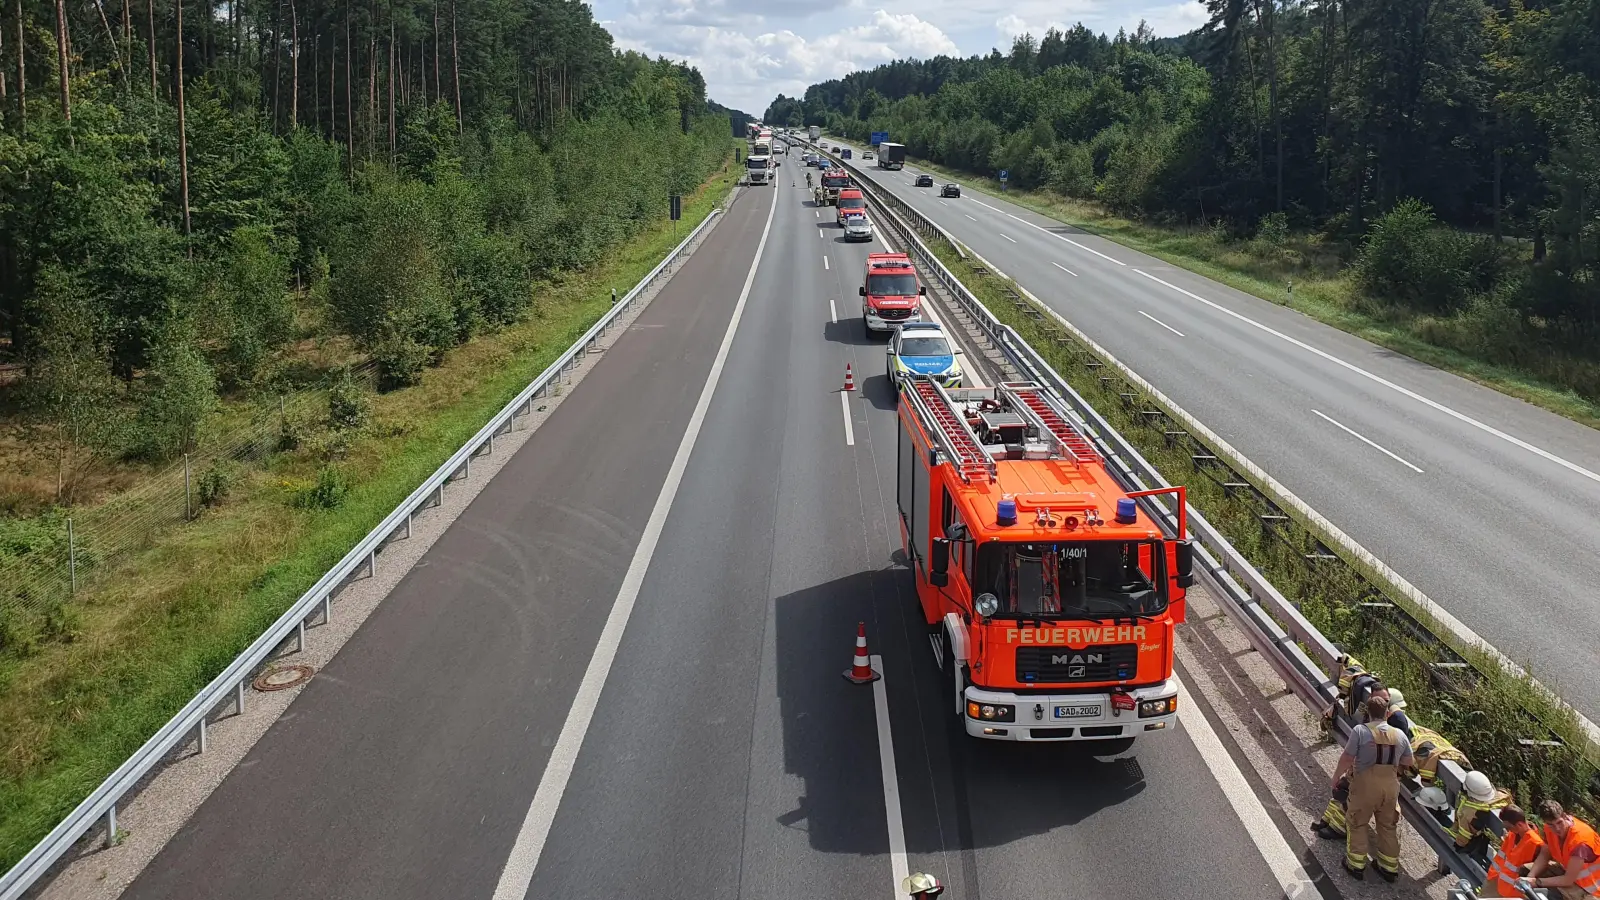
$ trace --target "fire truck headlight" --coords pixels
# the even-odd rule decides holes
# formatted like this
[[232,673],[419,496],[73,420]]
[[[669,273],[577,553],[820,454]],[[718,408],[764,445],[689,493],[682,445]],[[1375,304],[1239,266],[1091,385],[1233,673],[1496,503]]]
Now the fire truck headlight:
[[983,617],[991,617],[997,613],[999,608],[999,600],[997,596],[991,593],[983,593],[978,596],[975,603],[976,611]]
[[1139,716],[1143,718],[1170,714],[1176,712],[1177,696],[1172,697],[1141,701],[1139,708]]
[[1009,722],[1014,721],[1015,711],[1014,707],[1004,705],[982,704],[972,701],[967,701],[967,714],[969,718],[987,721]]

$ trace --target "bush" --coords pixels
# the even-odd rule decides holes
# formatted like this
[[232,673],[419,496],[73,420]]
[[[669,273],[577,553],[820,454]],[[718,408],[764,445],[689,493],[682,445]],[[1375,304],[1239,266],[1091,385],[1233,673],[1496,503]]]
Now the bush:
[[329,411],[328,426],[335,431],[350,431],[357,430],[364,426],[370,414],[370,402],[361,384],[357,381],[348,367],[344,367],[340,371],[329,391],[328,402]]
[[318,472],[316,482],[298,494],[295,498],[294,506],[305,509],[332,509],[341,505],[347,497],[351,488],[344,476],[336,469],[330,466],[323,466]]
[[197,487],[199,501],[202,507],[213,507],[221,504],[229,494],[237,473],[233,468],[220,461],[212,464],[200,476]]
[[1374,222],[1353,266],[1359,286],[1374,300],[1397,303],[1424,312],[1448,312],[1464,307],[1472,296],[1492,289],[1502,267],[1502,252],[1492,238],[1467,234],[1437,225],[1430,207],[1417,199],[1406,199]]
[[424,369],[433,355],[433,350],[399,329],[394,329],[387,332],[372,348],[373,358],[378,368],[378,388],[383,391],[394,390],[419,383]]
[[1274,247],[1282,247],[1287,243],[1289,236],[1289,225],[1287,215],[1281,211],[1275,211],[1264,216],[1259,223],[1257,228],[1256,239],[1262,243]]

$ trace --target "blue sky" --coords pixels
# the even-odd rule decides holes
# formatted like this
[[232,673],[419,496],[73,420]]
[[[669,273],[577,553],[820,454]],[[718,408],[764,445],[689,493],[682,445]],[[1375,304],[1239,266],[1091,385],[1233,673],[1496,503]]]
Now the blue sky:
[[1027,31],[1040,36],[1050,26],[1064,27],[1080,21],[1092,29],[1113,35],[1119,27],[1132,31],[1142,18],[1149,22],[1158,36],[1176,36],[1204,24],[1206,15],[1202,0],[920,0],[914,9],[872,0],[591,0],[597,18],[613,35],[619,47],[687,61],[703,71],[712,99],[759,116],[776,94],[798,95],[810,84],[898,58],[985,53],[992,47],[1009,48],[1013,36]]

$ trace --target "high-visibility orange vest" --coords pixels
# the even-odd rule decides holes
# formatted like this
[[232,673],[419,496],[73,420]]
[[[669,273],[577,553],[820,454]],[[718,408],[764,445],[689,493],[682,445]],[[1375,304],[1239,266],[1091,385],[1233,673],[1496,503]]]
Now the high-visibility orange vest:
[[1520,867],[1530,865],[1543,845],[1543,841],[1537,831],[1530,829],[1521,838],[1514,832],[1507,832],[1490,866],[1488,873],[1488,896],[1506,898],[1522,897],[1515,885]]
[[[1562,866],[1567,873],[1575,873],[1574,885],[1591,896],[1600,896],[1600,838],[1591,826],[1575,817],[1572,825],[1568,830],[1564,840],[1560,840],[1549,823],[1543,826],[1545,843],[1550,847],[1550,860]],[[1580,846],[1588,847],[1594,860],[1586,862],[1579,860],[1575,870],[1570,862],[1574,852]]]

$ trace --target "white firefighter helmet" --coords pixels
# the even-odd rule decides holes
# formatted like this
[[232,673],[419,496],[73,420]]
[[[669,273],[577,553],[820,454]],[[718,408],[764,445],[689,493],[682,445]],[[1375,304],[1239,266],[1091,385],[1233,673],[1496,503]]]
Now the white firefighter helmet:
[[941,881],[931,874],[921,873],[913,873],[902,880],[902,890],[913,897],[935,897],[943,892],[944,886]]
[[1449,806],[1448,797],[1442,788],[1435,786],[1430,786],[1422,789],[1414,796],[1419,805],[1427,809],[1443,811],[1448,810]]
[[1473,800],[1480,802],[1486,802],[1492,799],[1495,792],[1493,783],[1484,773],[1475,770],[1467,773],[1464,783],[1465,792]]
[[1403,710],[1407,708],[1407,703],[1401,690],[1397,688],[1388,688],[1389,702],[1389,708],[1391,711],[1396,710]]

